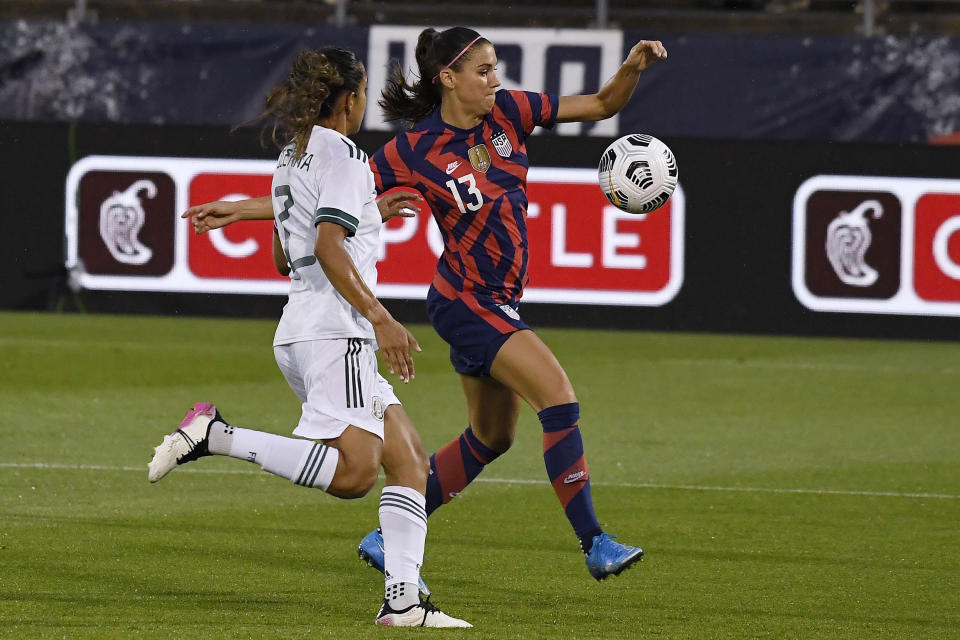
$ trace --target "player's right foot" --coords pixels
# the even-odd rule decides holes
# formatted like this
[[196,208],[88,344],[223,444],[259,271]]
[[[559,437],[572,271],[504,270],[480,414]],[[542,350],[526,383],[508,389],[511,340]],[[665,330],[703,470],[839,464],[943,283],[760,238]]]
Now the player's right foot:
[[[358,547],[358,556],[368,565],[383,573],[385,572],[384,545],[382,534],[379,528],[364,536]],[[431,592],[421,577],[419,580],[419,591],[425,596],[430,597]]]
[[593,543],[589,552],[586,556],[586,563],[591,575],[599,581],[604,579],[611,575],[618,575],[643,557],[643,552],[641,548],[617,543],[609,534],[602,533],[593,537]]
[[385,599],[375,621],[377,625],[403,627],[463,628],[474,626],[463,620],[451,617],[438,609],[427,599],[400,611],[394,611]]
[[219,414],[213,404],[205,402],[195,404],[187,413],[177,430],[165,437],[161,444],[155,448],[155,454],[148,466],[148,478],[151,483],[158,481],[176,466],[210,454],[208,448],[209,425],[215,418],[219,419]]

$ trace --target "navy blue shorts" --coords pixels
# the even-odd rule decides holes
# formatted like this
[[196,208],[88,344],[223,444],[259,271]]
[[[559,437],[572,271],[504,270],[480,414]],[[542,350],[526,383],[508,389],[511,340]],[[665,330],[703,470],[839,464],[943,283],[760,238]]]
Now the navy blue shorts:
[[477,377],[488,376],[494,359],[505,341],[516,331],[530,328],[520,317],[515,308],[495,303],[491,298],[469,294],[461,294],[449,299],[431,285],[427,298],[427,309],[430,320],[435,330],[450,346],[450,359],[457,373]]

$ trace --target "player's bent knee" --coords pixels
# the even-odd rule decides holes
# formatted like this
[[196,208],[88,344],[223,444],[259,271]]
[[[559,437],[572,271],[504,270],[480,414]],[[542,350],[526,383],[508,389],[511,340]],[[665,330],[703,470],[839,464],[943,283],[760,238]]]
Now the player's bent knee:
[[490,439],[485,444],[495,451],[500,453],[504,453],[511,448],[514,440],[513,434],[503,434]]
[[539,411],[548,407],[568,404],[577,403],[578,401],[574,388],[564,374],[563,384],[558,384],[545,388],[539,390],[529,401],[535,410]]
[[472,425],[471,429],[480,442],[491,449],[500,453],[503,453],[510,449],[515,439],[515,419],[502,418],[497,420],[496,426],[485,426],[481,424]]
[[347,499],[361,498],[367,495],[376,483],[379,470],[379,464],[375,464],[375,461],[362,459],[360,460],[354,459],[340,467],[329,488],[328,492],[335,496]]
[[367,495],[376,483],[377,477],[377,472],[354,471],[343,475],[343,477],[337,477],[331,485],[329,491],[332,494],[345,499],[352,499],[361,498]]
[[377,474],[375,473],[357,479],[352,488],[352,493],[351,498],[361,498],[367,495],[375,485],[377,478]]

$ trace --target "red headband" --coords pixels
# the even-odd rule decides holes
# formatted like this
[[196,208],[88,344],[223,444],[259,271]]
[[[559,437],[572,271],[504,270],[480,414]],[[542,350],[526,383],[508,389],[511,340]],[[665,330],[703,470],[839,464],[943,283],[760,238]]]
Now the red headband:
[[464,47],[448,64],[441,68],[440,72],[434,76],[431,82],[435,83],[443,69],[451,67],[465,52],[483,36],[478,36]]

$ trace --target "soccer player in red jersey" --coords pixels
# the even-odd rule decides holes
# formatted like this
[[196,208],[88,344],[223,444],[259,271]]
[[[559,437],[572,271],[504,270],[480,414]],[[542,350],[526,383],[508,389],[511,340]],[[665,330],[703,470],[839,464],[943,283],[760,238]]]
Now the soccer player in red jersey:
[[[668,55],[660,41],[641,41],[632,48],[617,73],[595,94],[574,96],[501,90],[496,71],[497,58],[494,46],[472,29],[456,27],[440,32],[428,28],[421,33],[416,50],[419,78],[410,85],[397,68],[379,103],[388,118],[412,125],[373,155],[370,162],[380,193],[396,187],[413,188],[430,205],[444,239],[444,249],[428,294],[428,314],[435,329],[450,345],[451,362],[460,376],[467,403],[469,424],[465,432],[432,455],[426,505],[428,515],[463,490],[486,466],[512,446],[521,399],[536,411],[543,427],[543,453],[548,476],[578,538],[590,573],[598,580],[621,573],[644,555],[640,548],[617,543],[599,525],[590,495],[590,478],[579,427],[579,404],[571,383],[555,356],[518,314],[517,306],[527,281],[526,178],[528,167],[526,140],[536,126],[552,127],[557,122],[594,121],[611,117],[627,105],[642,71]],[[235,206],[216,203],[189,210],[199,231],[238,220],[258,217]],[[360,543],[359,554],[382,571],[379,532],[372,532]]]
[[370,159],[379,191],[401,186],[416,189],[431,207],[444,239],[444,249],[428,294],[428,312],[434,328],[451,346],[451,361],[461,377],[470,423],[464,434],[439,450],[431,459],[433,470],[428,495],[428,512],[462,490],[489,463],[512,445],[521,398],[537,412],[543,428],[544,458],[549,478],[581,543],[590,572],[597,580],[623,570],[642,556],[641,549],[617,543],[602,531],[593,509],[588,470],[579,428],[579,405],[571,383],[555,356],[520,317],[516,308],[527,280],[526,177],[528,166],[526,140],[536,126],[552,127],[557,122],[602,120],[617,113],[630,100],[641,71],[667,55],[660,41],[643,41],[634,46],[616,75],[595,95],[567,96],[499,90],[495,46],[471,29],[456,27],[440,32],[428,28],[421,33],[416,50],[419,79],[411,86],[398,68],[379,102],[389,120],[401,120],[413,126],[388,143]]

